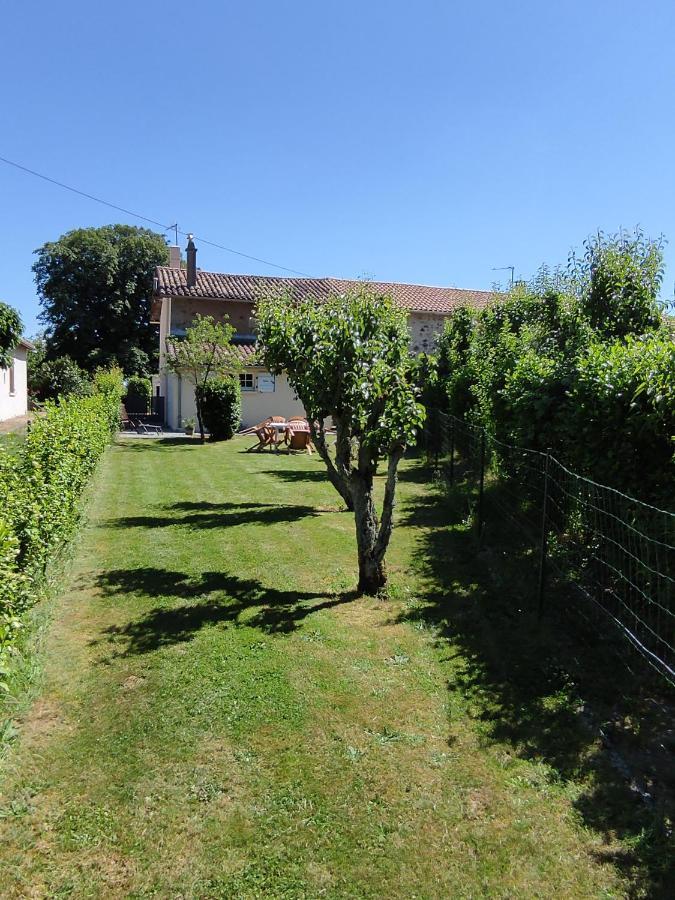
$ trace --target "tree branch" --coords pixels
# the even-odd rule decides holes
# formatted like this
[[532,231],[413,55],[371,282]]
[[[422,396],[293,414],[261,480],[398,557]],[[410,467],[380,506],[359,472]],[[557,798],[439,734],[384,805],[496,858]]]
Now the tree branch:
[[346,504],[348,510],[353,511],[353,501],[349,491],[348,482],[337,469],[332,459],[326,442],[325,435],[324,418],[318,420],[318,429],[314,421],[309,422],[313,442],[326,466],[329,479]]
[[397,480],[397,469],[405,449],[403,445],[399,445],[390,451],[388,462],[387,476],[385,486],[382,514],[379,531],[374,550],[374,556],[379,562],[383,559],[387,549],[393,528],[393,514],[395,506],[395,492]]

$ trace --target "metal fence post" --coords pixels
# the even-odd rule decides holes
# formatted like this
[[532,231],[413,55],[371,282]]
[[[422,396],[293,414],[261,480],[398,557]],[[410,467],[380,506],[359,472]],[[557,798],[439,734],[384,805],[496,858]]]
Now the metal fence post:
[[547,523],[548,513],[549,479],[550,451],[547,451],[545,458],[543,499],[542,510],[542,519],[540,543],[540,554],[539,569],[538,590],[537,594],[538,616],[541,621],[544,605],[544,593],[546,577],[546,568],[548,545],[548,532]]
[[480,540],[483,528],[483,511],[484,489],[485,461],[485,451],[486,447],[485,436],[485,430],[483,427],[481,430],[480,457],[480,472],[479,491],[477,517],[477,531],[478,539]]
[[455,421],[454,416],[450,416],[450,485],[454,485],[454,465],[455,443]]

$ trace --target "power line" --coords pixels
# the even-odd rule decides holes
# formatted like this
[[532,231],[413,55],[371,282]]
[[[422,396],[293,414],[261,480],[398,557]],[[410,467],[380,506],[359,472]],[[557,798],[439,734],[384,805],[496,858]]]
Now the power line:
[[[184,236],[189,234],[179,229],[175,225],[167,226],[163,223],[78,189],[20,164],[7,158],[0,156],[0,161],[8,165],[42,180],[90,200],[114,209],[127,215],[157,226],[164,231],[171,229]],[[210,240],[194,235],[194,239],[213,247],[262,264],[271,267],[308,278],[314,277],[307,273],[284,266],[259,257],[248,254]]]

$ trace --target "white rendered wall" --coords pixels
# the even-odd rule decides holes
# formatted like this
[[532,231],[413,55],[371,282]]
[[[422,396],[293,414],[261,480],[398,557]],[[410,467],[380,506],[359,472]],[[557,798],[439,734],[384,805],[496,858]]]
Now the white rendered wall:
[[27,414],[27,350],[23,347],[17,347],[14,352],[14,391],[10,393],[10,369],[0,369],[0,421]]

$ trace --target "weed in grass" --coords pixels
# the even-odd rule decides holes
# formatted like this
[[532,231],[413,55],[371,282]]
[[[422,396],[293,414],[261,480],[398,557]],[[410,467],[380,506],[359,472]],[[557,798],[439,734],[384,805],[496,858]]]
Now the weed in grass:
[[69,807],[58,819],[55,828],[64,849],[70,851],[87,849],[104,843],[113,844],[117,841],[116,818],[109,806],[102,805],[96,806],[92,805],[80,806],[71,803]]
[[407,665],[410,661],[410,657],[403,653],[399,652],[389,657],[385,658],[385,663],[390,665],[397,666],[402,666]]
[[377,732],[366,728],[366,733],[378,743],[382,745],[385,745],[403,740],[406,737],[402,733],[390,728],[389,726],[385,725],[380,732]]
[[191,784],[189,790],[189,798],[194,801],[201,803],[208,803],[221,797],[225,790],[222,785],[211,780],[207,776]]
[[346,749],[346,755],[350,762],[358,762],[365,756],[365,751],[364,751],[352,746],[348,746]]
[[234,750],[233,756],[236,761],[247,766],[253,766],[257,761],[257,757],[253,752],[247,749],[239,748]]
[[313,629],[308,631],[303,631],[300,636],[300,639],[307,643],[325,643],[325,637],[323,633],[318,629]]

